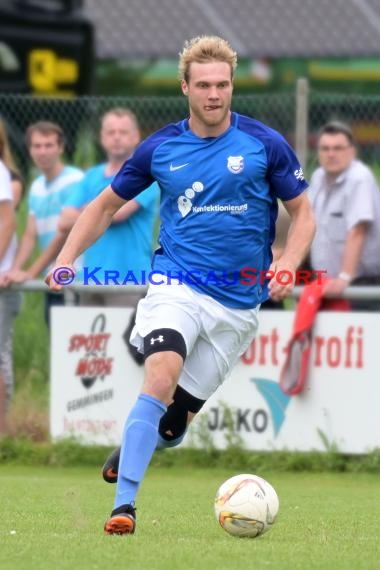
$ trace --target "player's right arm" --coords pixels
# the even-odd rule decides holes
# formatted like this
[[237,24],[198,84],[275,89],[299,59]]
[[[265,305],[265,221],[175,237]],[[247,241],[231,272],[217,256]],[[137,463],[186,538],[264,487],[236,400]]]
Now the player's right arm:
[[109,226],[116,211],[125,204],[125,200],[121,198],[108,186],[105,190],[86,206],[78,218],[67,238],[65,243],[57,258],[55,265],[46,277],[45,281],[53,291],[61,291],[62,285],[54,280],[53,276],[56,270],[62,267],[68,267],[72,270],[75,259],[101,236]]

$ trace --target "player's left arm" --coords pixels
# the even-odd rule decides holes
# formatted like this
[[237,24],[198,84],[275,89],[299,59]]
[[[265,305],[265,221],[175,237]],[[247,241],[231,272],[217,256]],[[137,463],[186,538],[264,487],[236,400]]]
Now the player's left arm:
[[[280,257],[272,263],[270,270],[274,272],[274,277],[270,280],[269,285],[270,297],[274,300],[281,300],[291,294],[295,283],[295,272],[305,258],[308,252],[315,233],[315,221],[310,202],[305,192],[295,198],[284,202],[284,206],[290,217],[291,221],[284,248]],[[276,278],[280,271],[292,272],[293,276],[293,282],[282,285],[281,281],[287,282],[287,279],[280,279]]]

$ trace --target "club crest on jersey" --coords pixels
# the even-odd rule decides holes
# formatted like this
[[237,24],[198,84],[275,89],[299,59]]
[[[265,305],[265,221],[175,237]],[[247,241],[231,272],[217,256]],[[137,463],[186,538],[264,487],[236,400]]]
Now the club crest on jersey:
[[229,156],[227,160],[227,166],[228,170],[234,174],[237,174],[241,172],[244,168],[244,157],[242,156]]

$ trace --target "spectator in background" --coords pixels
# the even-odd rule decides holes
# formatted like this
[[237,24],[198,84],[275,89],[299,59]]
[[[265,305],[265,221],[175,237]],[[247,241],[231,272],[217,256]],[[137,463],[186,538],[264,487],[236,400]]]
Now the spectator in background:
[[0,117],[0,159],[8,170],[11,177],[11,185],[14,203],[14,207],[17,209],[23,197],[25,189],[24,184],[11,153],[9,142],[4,121]]
[[[6,284],[20,283],[40,275],[47,267],[55,252],[59,250],[66,236],[57,231],[58,219],[64,208],[71,204],[72,197],[78,189],[78,184],[83,176],[82,171],[76,167],[65,165],[62,159],[64,151],[64,135],[60,126],[56,123],[45,121],[41,121],[27,127],[26,136],[27,147],[35,166],[42,172],[31,184],[28,200],[28,214],[26,227],[10,271],[6,275]],[[45,296],[45,319],[48,324],[51,305],[63,304],[64,300],[63,296],[55,295],[48,292]],[[40,253],[31,265],[25,270],[25,266],[39,245]],[[53,247],[53,254],[48,253],[48,249]]]
[[[89,273],[99,266],[102,276],[105,270],[118,273],[121,282],[130,270],[139,281],[143,272],[150,273],[153,247],[154,227],[158,211],[158,185],[154,182],[150,187],[120,208],[113,217],[112,223],[103,235],[83,253],[83,265]],[[126,160],[130,157],[141,140],[141,136],[137,119],[133,112],[126,108],[112,108],[105,113],[101,119],[100,142],[108,160],[91,168],[85,174],[75,199],[77,208],[67,208],[61,216],[59,227],[62,232],[66,233],[70,230],[80,213],[80,209],[99,195],[103,189],[109,185]],[[142,294],[124,293],[103,293],[84,293],[79,296],[81,305],[90,306],[136,306]],[[129,352],[138,365],[143,365],[143,357],[129,341],[130,333],[135,323],[135,310],[131,316],[123,337]],[[77,282],[82,280],[83,276],[79,271]]]
[[16,224],[15,209],[10,167],[13,163],[4,124],[0,121],[0,433],[4,433],[6,429],[6,413],[11,400],[13,389],[13,372],[12,349],[13,322],[19,310],[21,298],[20,293],[3,287],[4,283],[4,273],[10,269],[17,248],[16,233]]
[[[104,234],[84,252],[83,265],[90,272],[100,266],[102,276],[105,270],[118,272],[120,282],[130,270],[139,279],[144,270],[148,276],[151,267],[154,227],[158,211],[158,187],[155,182],[145,191],[127,202],[113,217],[112,223]],[[100,141],[108,160],[91,168],[85,174],[75,199],[77,208],[66,209],[60,220],[60,228],[65,232],[69,231],[79,215],[81,207],[86,205],[99,195],[103,189],[109,185],[126,160],[130,157],[141,139],[137,118],[128,108],[112,108],[105,113],[101,120]],[[80,296],[81,304],[93,306],[135,306],[142,295],[138,294],[87,293]],[[76,281],[82,280],[80,272]]]
[[[316,219],[317,229],[311,248],[310,257],[312,270],[327,270],[327,276],[331,278],[324,291],[324,297],[339,297],[349,285],[380,285],[380,192],[373,173],[364,163],[356,158],[356,148],[352,132],[349,126],[341,122],[333,121],[323,126],[318,135],[318,154],[319,166],[311,177],[309,195]],[[355,300],[350,302],[353,309],[360,310],[380,309],[380,301],[368,300]]]

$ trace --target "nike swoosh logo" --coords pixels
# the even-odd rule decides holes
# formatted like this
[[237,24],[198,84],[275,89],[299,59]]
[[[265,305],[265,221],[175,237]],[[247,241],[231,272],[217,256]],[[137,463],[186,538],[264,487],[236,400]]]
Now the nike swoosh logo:
[[170,171],[173,172],[182,168],[190,164],[191,163],[187,163],[176,166],[173,166],[172,162],[170,165]]

